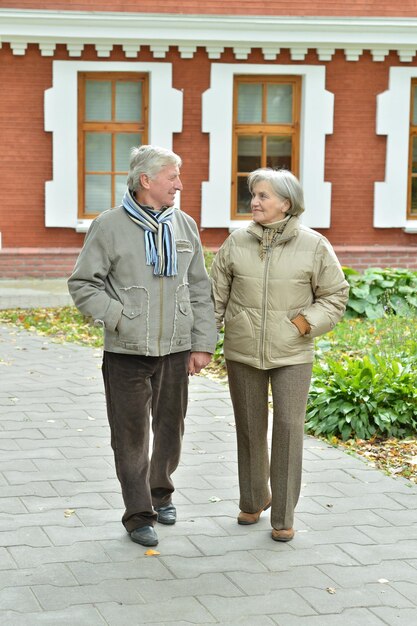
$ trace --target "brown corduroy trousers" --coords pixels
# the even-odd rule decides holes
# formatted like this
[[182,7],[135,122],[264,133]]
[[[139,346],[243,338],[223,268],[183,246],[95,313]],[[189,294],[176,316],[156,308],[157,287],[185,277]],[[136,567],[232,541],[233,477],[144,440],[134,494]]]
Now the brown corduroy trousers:
[[[122,522],[128,532],[147,525],[154,525],[157,517],[153,507],[170,503],[174,487],[171,476],[179,464],[188,398],[188,362],[190,353],[186,351],[159,357],[151,357],[104,352],[102,369],[106,396],[107,410],[111,433],[111,443],[114,453],[116,472],[121,485],[125,509]],[[152,414],[153,445],[151,459],[149,458],[150,420]]]
[[[240,510],[250,513],[258,512],[272,497],[271,514],[271,526],[277,529],[292,529],[294,522],[294,511],[299,498],[301,484],[304,426],[307,398],[311,379],[312,364],[291,365],[267,370],[262,370],[234,361],[227,360],[227,366],[230,392],[235,415],[238,453],[238,465],[240,496]],[[271,384],[273,404],[273,415],[271,453],[271,460],[269,461],[267,436],[268,428],[268,398],[269,384]]]

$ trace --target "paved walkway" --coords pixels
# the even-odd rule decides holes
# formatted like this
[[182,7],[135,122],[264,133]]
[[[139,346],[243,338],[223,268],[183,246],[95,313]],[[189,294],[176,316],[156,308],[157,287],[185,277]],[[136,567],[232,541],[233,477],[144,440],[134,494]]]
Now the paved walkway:
[[145,556],[145,548],[132,543],[121,526],[122,502],[114,470],[100,371],[101,351],[71,344],[61,344],[3,325],[0,331],[0,624],[7,626],[100,626],[179,626],[219,624],[226,626],[415,626],[417,622],[417,489],[401,479],[388,477],[360,460],[306,436],[302,495],[296,513],[296,538],[286,545],[272,542],[267,513],[255,527],[239,526],[236,522],[238,496],[234,425],[227,388],[202,376],[191,379],[191,395],[181,464],[175,476],[179,522],[173,527],[158,526],[160,556]]

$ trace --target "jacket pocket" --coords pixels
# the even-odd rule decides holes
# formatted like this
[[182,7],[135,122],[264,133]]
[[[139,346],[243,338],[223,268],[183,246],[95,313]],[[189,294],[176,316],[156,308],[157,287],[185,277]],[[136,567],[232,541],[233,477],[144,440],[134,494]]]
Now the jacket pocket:
[[255,354],[255,337],[253,327],[246,310],[243,310],[225,322],[224,346],[225,354],[236,352],[246,355],[251,356]]
[[267,335],[269,346],[269,357],[273,359],[279,357],[293,356],[305,351],[310,351],[312,344],[312,338],[301,335],[297,328],[288,317],[284,317],[273,332],[271,332],[271,327],[269,327]]
[[121,317],[116,328],[118,337],[117,342],[118,344],[126,347],[125,344],[135,344],[138,348],[145,349],[147,345],[148,335],[149,316],[148,312],[149,302],[149,294],[145,287],[133,287],[122,290],[122,298],[123,308]]
[[191,339],[191,333],[193,326],[193,314],[189,294],[188,285],[183,284],[178,288],[176,298],[175,322],[173,342],[179,345],[185,344],[189,346]]

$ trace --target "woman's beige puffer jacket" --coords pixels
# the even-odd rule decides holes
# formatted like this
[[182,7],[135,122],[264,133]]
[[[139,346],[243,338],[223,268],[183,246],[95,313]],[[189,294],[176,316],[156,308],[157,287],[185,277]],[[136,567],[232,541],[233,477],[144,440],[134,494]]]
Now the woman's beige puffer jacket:
[[[225,326],[224,350],[225,358],[247,364],[260,369],[268,369],[289,365],[313,362],[314,338],[331,330],[344,314],[349,288],[341,267],[332,247],[326,238],[317,232],[301,224],[298,218],[294,216],[289,219],[284,230],[261,260],[259,253],[263,229],[259,224],[252,222],[247,229],[240,229],[232,233],[221,247],[214,260],[211,274],[218,329]],[[309,335],[301,335],[296,326],[290,321],[302,313],[311,327]]]

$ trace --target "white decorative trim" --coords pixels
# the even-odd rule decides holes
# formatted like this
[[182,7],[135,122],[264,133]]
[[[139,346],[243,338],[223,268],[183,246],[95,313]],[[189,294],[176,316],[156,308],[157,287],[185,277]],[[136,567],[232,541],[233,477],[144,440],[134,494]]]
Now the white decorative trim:
[[345,57],[347,61],[358,61],[360,56],[362,55],[363,51],[362,49],[345,49]]
[[397,51],[399,58],[401,62],[411,62],[413,59],[416,53],[416,49],[414,48],[412,49],[398,49]]
[[149,142],[171,149],[173,133],[182,132],[182,92],[172,88],[172,64],[168,63],[111,62],[107,61],[53,61],[53,87],[45,91],[45,130],[53,133],[53,180],[45,182],[45,226],[50,227],[69,227],[84,231],[90,221],[78,222],[77,214],[78,196],[77,148],[77,74],[82,71],[95,72],[148,72],[150,76],[149,87],[150,91],[149,104]]
[[95,47],[97,54],[98,57],[110,57],[110,54],[113,48],[113,44],[105,44],[101,43],[103,44],[95,44]]
[[342,17],[300,16],[220,15],[153,14],[148,13],[15,9],[0,9],[0,38],[7,43],[20,38],[27,43],[39,44],[46,40],[56,44],[79,45],[106,43],[116,45],[135,44],[153,46],[202,46],[207,49],[240,48],[266,48],[276,46],[280,48],[336,49],[345,50],[349,60],[354,60],[353,51],[384,49],[397,51],[402,62],[409,62],[416,52],[417,18],[367,17],[346,16]]
[[224,47],[222,46],[206,46],[206,50],[209,59],[219,59],[224,51]]
[[411,228],[416,228],[417,224],[415,220],[407,220],[407,203],[410,112],[411,79],[417,77],[417,67],[391,67],[389,75],[389,89],[377,96],[376,132],[380,135],[387,135],[385,182],[375,182],[374,195],[374,227],[379,228],[403,227],[409,232]]
[[182,45],[178,46],[178,49],[180,53],[181,58],[187,58],[185,59],[193,58],[194,55],[197,49],[197,45],[192,45],[188,44],[186,45]]
[[11,40],[10,42],[10,46],[14,55],[18,56],[22,56],[25,55],[27,49],[28,43],[24,41],[18,40]]
[[292,48],[290,49],[291,59],[295,61],[300,61],[304,60],[308,50],[305,46],[304,48]]
[[263,47],[262,50],[263,55],[265,60],[275,60],[277,56],[280,52],[280,48],[275,46],[270,46],[272,47]]
[[80,57],[82,53],[84,48],[84,44],[80,43],[68,43],[66,47],[67,47],[67,50],[70,57]]
[[236,59],[241,60],[246,60],[248,57],[251,51],[251,47],[247,46],[237,46],[233,48],[234,55]]
[[232,136],[233,110],[233,80],[235,74],[301,75],[303,80],[301,110],[300,157],[300,179],[304,189],[306,208],[306,212],[303,216],[303,222],[312,227],[325,228],[330,227],[331,184],[324,181],[325,143],[325,135],[333,133],[333,94],[325,90],[325,70],[324,66],[243,64],[215,64],[211,65],[211,88],[203,94],[202,131],[210,134],[209,181],[202,183],[202,201],[201,226],[213,228],[232,228],[243,226],[246,222],[242,220],[231,221]]
[[384,61],[386,56],[390,53],[388,49],[371,49],[371,53],[372,55],[373,61],[378,62],[382,62]]
[[165,58],[167,53],[169,49],[169,45],[163,44],[159,44],[157,45],[151,45],[150,48],[154,58]]
[[320,61],[331,61],[332,58],[335,53],[335,48],[317,48],[317,54]]
[[45,42],[41,43],[39,43],[39,47],[42,56],[53,56],[55,51],[56,47],[55,43]]
[[140,50],[140,46],[137,44],[125,44],[123,45],[123,49],[126,58],[136,58]]

